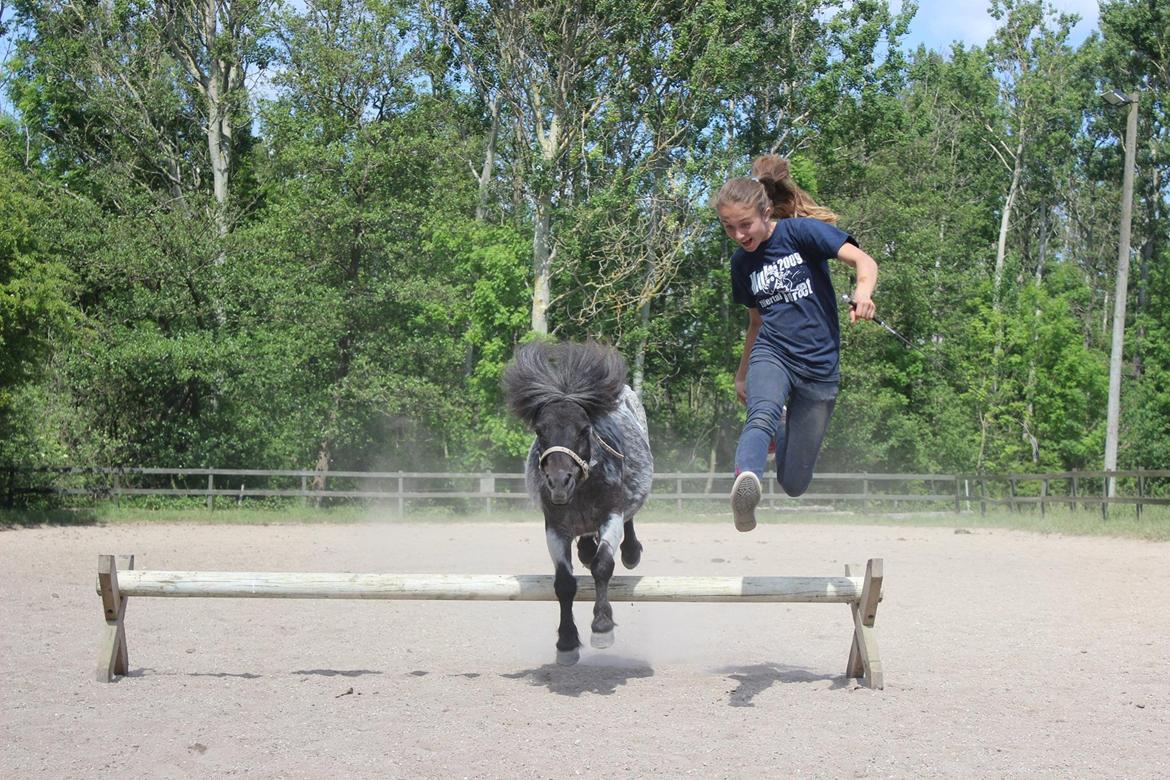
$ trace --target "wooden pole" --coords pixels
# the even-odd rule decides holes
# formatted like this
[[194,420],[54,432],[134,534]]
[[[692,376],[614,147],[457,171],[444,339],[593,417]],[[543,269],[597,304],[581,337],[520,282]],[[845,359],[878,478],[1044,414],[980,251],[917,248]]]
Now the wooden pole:
[[[97,668],[97,681],[102,682],[110,682],[117,675],[125,675],[128,671],[128,654],[124,624],[128,595],[120,590],[118,571],[113,555],[99,555],[97,589],[101,599],[106,625],[103,632]],[[133,556],[123,558],[123,565],[130,571],[133,567]]]
[[[881,589],[883,578],[883,559],[870,559],[864,572],[862,593],[860,599],[850,605],[855,628],[845,676],[864,679],[869,688],[884,689],[883,671],[878,651],[874,629],[877,607],[881,599]],[[854,575],[859,567],[846,565],[846,576]]]
[[[556,601],[552,575],[490,575],[173,571],[140,570],[120,573],[119,588],[124,596],[251,598],[517,601]],[[609,582],[609,596],[612,601],[674,602],[741,602],[854,603],[860,598],[864,580],[859,577],[726,576],[696,577],[666,576],[614,576]],[[577,600],[594,599],[594,581],[591,575],[577,576]]]
[[[478,575],[164,571],[134,571],[131,557],[120,576],[111,556],[99,556],[98,592],[101,596],[107,622],[98,669],[98,680],[108,682],[128,670],[124,623],[125,606],[129,596],[265,598],[309,598],[429,600],[556,601],[552,575]],[[770,602],[847,603],[853,613],[854,631],[846,675],[863,678],[869,688],[884,688],[882,669],[873,628],[883,580],[883,559],[870,559],[862,576],[853,576],[855,567],[846,567],[846,577],[747,576],[697,577],[618,576],[609,580],[609,596],[613,601],[682,602]],[[595,597],[592,576],[578,576],[576,597],[584,602]]]

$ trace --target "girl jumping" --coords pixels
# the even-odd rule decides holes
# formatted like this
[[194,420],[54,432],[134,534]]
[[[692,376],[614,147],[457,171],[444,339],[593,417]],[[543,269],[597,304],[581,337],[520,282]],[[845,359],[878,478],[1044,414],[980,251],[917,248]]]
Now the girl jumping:
[[808,488],[838,392],[839,370],[839,333],[837,300],[831,283],[828,260],[834,256],[854,268],[856,276],[849,321],[874,318],[876,310],[872,300],[878,269],[872,257],[860,249],[855,239],[833,225],[837,216],[819,205],[790,178],[788,162],[772,154],[755,159],[751,176],[730,179],[712,201],[726,234],[739,244],[731,259],[732,297],[750,311],[743,353],[735,378],[737,394],[747,408],[747,420],[739,439],[735,457],[736,477],[730,498],[736,529],[750,532],[756,525],[755,510],[762,496],[761,484],[770,443],[775,442],[778,481],[789,496],[800,496]]

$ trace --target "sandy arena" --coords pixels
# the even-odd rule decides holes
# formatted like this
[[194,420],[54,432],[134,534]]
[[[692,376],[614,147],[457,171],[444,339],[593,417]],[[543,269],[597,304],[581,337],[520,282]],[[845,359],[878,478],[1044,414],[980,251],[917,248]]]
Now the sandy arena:
[[1170,544],[977,530],[863,526],[768,525],[742,535],[726,524],[644,523],[638,530],[646,550],[638,574],[841,574],[845,563],[885,558],[884,598],[875,623],[887,687],[875,692],[843,677],[853,627],[848,606],[829,604],[615,604],[616,644],[605,652],[588,648],[589,604],[577,603],[576,616],[586,646],[576,667],[555,666],[555,603],[130,599],[126,620],[131,674],[110,685],[95,681],[103,619],[94,586],[98,553],[134,554],[139,569],[184,569],[552,574],[539,519],[529,523],[428,523],[291,526],[128,525],[0,531],[0,561],[4,575],[0,645],[0,777],[313,778],[816,777],[1170,777]]

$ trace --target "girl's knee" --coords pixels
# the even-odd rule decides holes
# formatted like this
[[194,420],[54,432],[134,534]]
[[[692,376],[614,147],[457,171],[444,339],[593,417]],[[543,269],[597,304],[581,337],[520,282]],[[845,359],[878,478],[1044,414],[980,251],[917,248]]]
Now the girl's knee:
[[745,427],[752,427],[774,432],[780,423],[782,406],[767,404],[758,404],[749,408]]
[[798,474],[786,473],[781,474],[779,480],[781,487],[788,496],[793,497],[798,497],[804,494],[807,490],[811,482],[813,474],[810,470],[807,474],[803,472]]

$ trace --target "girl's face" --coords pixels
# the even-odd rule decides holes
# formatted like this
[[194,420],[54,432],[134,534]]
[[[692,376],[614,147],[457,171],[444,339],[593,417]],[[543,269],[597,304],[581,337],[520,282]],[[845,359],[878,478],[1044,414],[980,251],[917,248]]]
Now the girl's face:
[[725,203],[717,208],[720,222],[727,235],[747,251],[755,251],[771,234],[773,226],[767,215],[762,213],[754,207],[745,204]]

